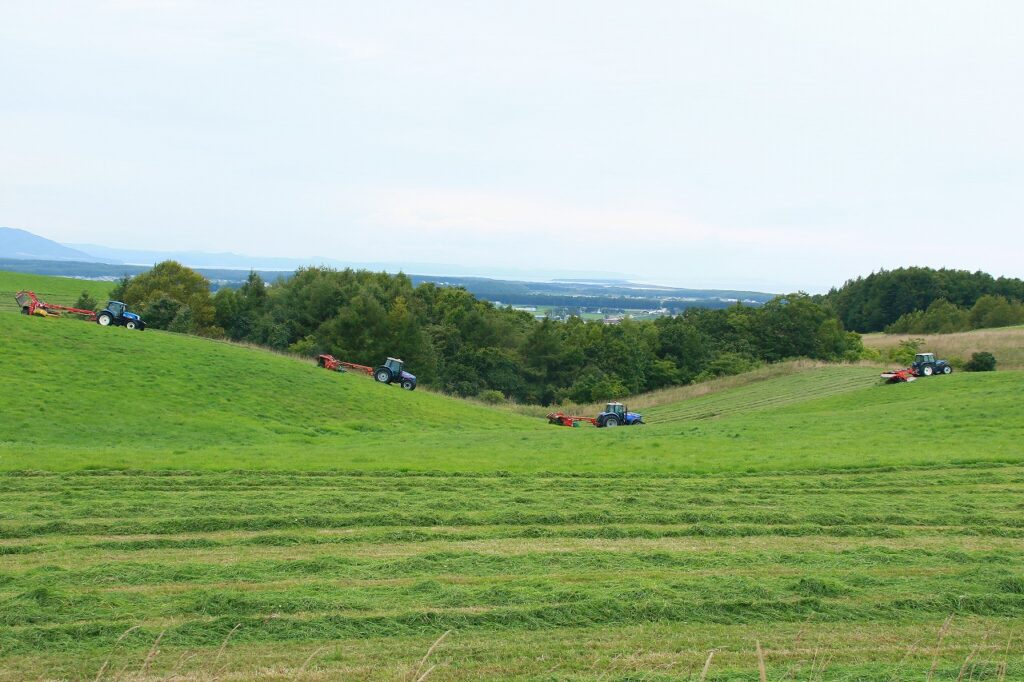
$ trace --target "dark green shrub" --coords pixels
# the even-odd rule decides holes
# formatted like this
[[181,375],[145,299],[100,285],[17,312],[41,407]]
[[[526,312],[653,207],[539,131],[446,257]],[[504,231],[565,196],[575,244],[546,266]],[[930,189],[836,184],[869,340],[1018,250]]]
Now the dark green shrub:
[[989,352],[977,352],[972,354],[971,360],[966,363],[964,367],[965,371],[975,372],[988,371],[995,371],[996,367],[996,360],[993,354]]
[[89,310],[96,311],[98,306],[97,301],[90,295],[88,291],[83,291],[73,306],[73,307],[85,310]]
[[505,402],[505,396],[501,391],[495,390],[485,390],[478,395],[478,399],[487,404],[494,405]]
[[175,319],[182,306],[180,302],[174,299],[164,296],[147,303],[141,312],[142,317],[148,326],[157,329],[168,329],[171,324]]

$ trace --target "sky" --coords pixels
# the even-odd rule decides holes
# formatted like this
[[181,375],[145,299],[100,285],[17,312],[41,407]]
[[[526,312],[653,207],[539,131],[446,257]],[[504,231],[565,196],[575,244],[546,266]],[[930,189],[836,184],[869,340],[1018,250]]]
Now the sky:
[[926,264],[1024,277],[1024,4],[1016,0],[863,2],[762,0],[358,2],[0,0],[0,223],[60,241],[140,249],[228,251],[264,256],[448,263],[480,271],[597,271],[678,286],[817,292],[881,268]]

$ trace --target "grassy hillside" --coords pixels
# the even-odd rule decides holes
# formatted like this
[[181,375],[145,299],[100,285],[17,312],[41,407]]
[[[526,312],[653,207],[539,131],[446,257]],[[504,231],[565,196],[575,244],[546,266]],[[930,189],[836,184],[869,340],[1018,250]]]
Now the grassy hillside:
[[33,290],[41,300],[62,305],[73,305],[83,291],[87,291],[99,302],[105,302],[109,292],[114,285],[110,282],[101,282],[0,271],[0,312],[15,312],[19,309],[13,295],[19,290]]
[[[374,383],[364,376],[333,374],[287,356],[200,339],[148,330],[140,333],[68,319],[45,319],[0,313],[0,332],[9,351],[0,356],[0,470],[102,468],[218,469],[257,468],[316,470],[352,470],[671,472],[751,471],[984,461],[1018,461],[1024,430],[1017,401],[1021,375],[1004,371],[985,375],[960,373],[900,386],[878,386],[877,369],[858,367],[821,367],[770,382],[757,382],[732,391],[651,408],[646,427],[611,430],[558,428],[541,419],[479,406],[418,390],[412,393]],[[964,438],[975,446],[965,452]]]
[[699,679],[712,650],[706,680],[756,680],[759,643],[769,679],[838,680],[926,679],[1019,679],[1024,678],[1024,643],[1017,634],[1024,615],[1024,412],[1019,404],[1022,373],[957,374],[895,386],[879,385],[876,367],[800,366],[707,388],[650,398],[647,427],[608,430],[556,428],[539,419],[419,391],[410,393],[264,351],[154,331],[132,332],[78,321],[0,316],[0,680],[47,679],[418,679],[434,665],[428,679]]
[[902,341],[908,339],[923,339],[922,350],[933,352],[941,358],[959,358],[968,361],[974,352],[986,351],[994,354],[998,363],[997,369],[1024,369],[1024,326],[1016,326],[947,334],[915,334],[891,335],[879,333],[863,336],[865,346],[882,350],[886,350],[896,346]]
[[75,319],[46,319],[0,314],[0,329],[11,351],[0,358],[0,406],[7,417],[0,426],[0,468],[74,468],[84,466],[186,468],[233,468],[239,465],[284,468],[392,468],[415,464],[424,456],[450,455],[450,437],[468,429],[479,435],[545,431],[538,421],[421,391],[409,392],[375,383],[369,377],[327,372],[310,363],[261,350],[157,331],[133,332],[123,328],[105,328]]

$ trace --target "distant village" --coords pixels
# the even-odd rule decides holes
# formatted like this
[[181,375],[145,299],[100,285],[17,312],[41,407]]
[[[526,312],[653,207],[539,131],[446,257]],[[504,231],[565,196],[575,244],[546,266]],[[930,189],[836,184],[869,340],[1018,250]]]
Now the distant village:
[[618,309],[594,307],[555,307],[507,304],[499,301],[492,301],[496,307],[506,307],[523,312],[532,313],[535,319],[540,320],[547,318],[557,321],[565,321],[574,316],[589,320],[599,320],[608,325],[618,325],[625,319],[647,319],[672,315],[674,311],[664,307],[650,310],[640,309]]

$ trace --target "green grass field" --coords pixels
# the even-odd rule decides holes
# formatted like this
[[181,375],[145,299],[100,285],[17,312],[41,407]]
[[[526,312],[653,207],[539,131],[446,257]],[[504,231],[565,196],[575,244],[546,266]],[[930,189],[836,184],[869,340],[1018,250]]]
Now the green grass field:
[[103,303],[114,284],[110,282],[103,282],[0,271],[0,312],[18,312],[18,307],[14,297],[15,293],[22,290],[33,290],[41,300],[61,305],[73,305],[83,291],[87,291],[99,302]]
[[810,365],[644,399],[648,426],[610,430],[552,427],[545,420],[419,391],[411,393],[265,351],[154,331],[136,332],[76,320],[0,315],[0,680],[422,679],[731,680],[758,679],[758,644],[768,680],[1024,680],[1024,426],[1021,372],[961,373],[895,386],[880,385],[875,367]]

